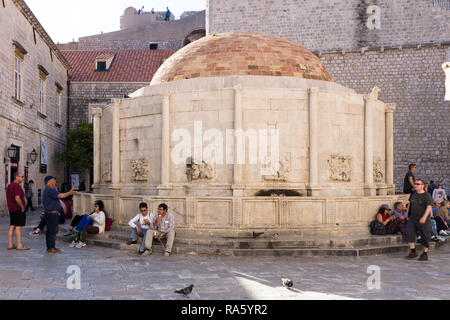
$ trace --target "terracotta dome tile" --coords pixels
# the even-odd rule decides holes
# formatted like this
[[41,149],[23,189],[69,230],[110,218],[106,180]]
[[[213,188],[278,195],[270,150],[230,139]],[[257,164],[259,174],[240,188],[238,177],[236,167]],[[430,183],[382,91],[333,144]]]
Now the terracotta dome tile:
[[151,84],[156,84],[183,79],[217,76],[246,75],[284,76],[319,80],[332,82],[333,79],[320,59],[302,46],[294,42],[263,34],[230,32],[202,38],[181,49],[165,61],[155,74]]

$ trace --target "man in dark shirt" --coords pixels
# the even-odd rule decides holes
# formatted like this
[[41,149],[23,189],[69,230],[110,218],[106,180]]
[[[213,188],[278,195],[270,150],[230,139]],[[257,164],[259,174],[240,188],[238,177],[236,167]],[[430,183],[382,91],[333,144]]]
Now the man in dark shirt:
[[406,239],[412,252],[405,258],[412,259],[418,256],[415,249],[416,233],[417,231],[419,233],[424,250],[419,259],[420,261],[424,261],[428,260],[429,242],[431,238],[431,223],[432,201],[431,195],[424,190],[424,182],[420,179],[415,180],[415,192],[411,194],[409,201],[410,201],[409,207],[408,223]]
[[[22,227],[24,227],[26,222],[25,203],[25,197],[23,189],[20,185],[24,180],[24,173],[17,172],[14,176],[14,181],[7,186],[6,193],[8,209],[10,216],[10,226],[8,234],[9,243],[8,250],[29,250],[30,248],[23,246],[21,237],[21,233]],[[13,243],[13,237],[15,231],[17,246]]]
[[33,188],[34,182],[35,181],[31,180],[27,183],[29,184],[25,184],[25,192],[27,203],[25,210],[26,213],[28,210],[29,207],[33,213],[34,210],[32,202],[33,194]]
[[414,192],[414,184],[415,178],[414,174],[416,173],[417,169],[416,165],[414,164],[410,164],[408,173],[405,175],[404,182],[403,192],[406,194],[410,194]]
[[61,209],[60,199],[66,198],[77,193],[76,191],[72,190],[66,193],[59,193],[56,188],[56,178],[52,176],[47,176],[44,180],[46,186],[43,195],[44,217],[47,223],[46,244],[48,253],[61,253],[61,249],[55,248],[56,237],[59,221],[59,213]]

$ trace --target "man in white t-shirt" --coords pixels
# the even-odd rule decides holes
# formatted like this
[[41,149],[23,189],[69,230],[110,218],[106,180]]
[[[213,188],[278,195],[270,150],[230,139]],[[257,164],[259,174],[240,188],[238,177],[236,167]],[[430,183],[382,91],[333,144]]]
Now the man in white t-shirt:
[[[131,233],[130,238],[126,244],[132,245],[130,244],[136,244],[138,237],[143,237],[144,240],[147,232],[150,228],[150,224],[154,217],[154,214],[148,212],[148,207],[146,203],[143,202],[139,204],[140,213],[138,214],[129,221],[129,225],[131,228]],[[142,254],[145,250],[145,242],[143,239],[139,250],[139,254]]]
[[438,201],[440,203],[443,201],[447,200],[447,195],[445,190],[443,187],[443,183],[438,183],[438,184],[437,188],[433,190],[432,198],[434,201]]

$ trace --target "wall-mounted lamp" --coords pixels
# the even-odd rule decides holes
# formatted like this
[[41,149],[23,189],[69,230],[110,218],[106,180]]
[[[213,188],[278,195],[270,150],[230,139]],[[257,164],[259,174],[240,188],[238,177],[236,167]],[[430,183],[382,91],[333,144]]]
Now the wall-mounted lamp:
[[28,157],[27,161],[27,165],[29,165],[29,163],[34,164],[36,162],[38,154],[37,153],[34,148],[32,151],[33,152],[28,153],[27,157]]
[[8,158],[9,157],[11,161],[19,161],[20,151],[20,147],[16,146],[12,144],[7,150],[8,154]]

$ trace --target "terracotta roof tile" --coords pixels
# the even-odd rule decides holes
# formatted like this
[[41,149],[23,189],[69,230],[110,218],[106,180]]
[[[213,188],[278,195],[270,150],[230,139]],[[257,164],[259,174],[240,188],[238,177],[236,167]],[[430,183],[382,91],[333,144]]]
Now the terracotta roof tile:
[[[157,70],[164,61],[172,55],[175,51],[150,50],[107,50],[103,51],[61,51],[72,67],[69,73],[70,80],[76,82],[150,82]],[[116,55],[109,71],[103,72],[95,71],[95,62],[96,58],[107,58]]]

